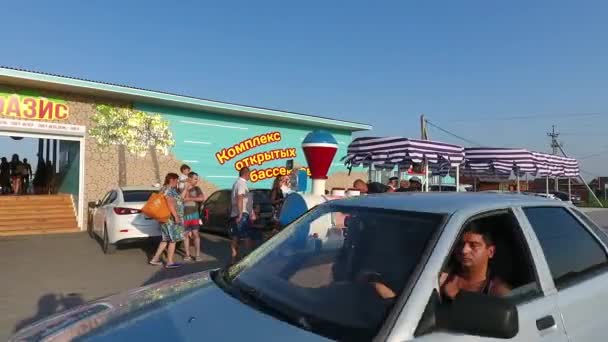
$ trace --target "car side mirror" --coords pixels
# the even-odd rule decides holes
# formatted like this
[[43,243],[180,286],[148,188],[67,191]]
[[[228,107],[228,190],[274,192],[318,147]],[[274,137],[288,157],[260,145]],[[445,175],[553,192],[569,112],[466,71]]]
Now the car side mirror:
[[508,339],[514,337],[519,332],[517,307],[504,298],[461,290],[451,303],[442,304],[438,309],[436,316],[438,328],[467,334],[487,337]]

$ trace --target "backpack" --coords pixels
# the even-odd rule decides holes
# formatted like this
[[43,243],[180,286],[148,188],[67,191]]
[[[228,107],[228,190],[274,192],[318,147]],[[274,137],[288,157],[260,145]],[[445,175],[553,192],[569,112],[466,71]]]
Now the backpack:
[[167,201],[163,193],[153,193],[142,208],[141,211],[144,215],[153,219],[161,223],[167,223],[171,217],[171,213],[168,206]]

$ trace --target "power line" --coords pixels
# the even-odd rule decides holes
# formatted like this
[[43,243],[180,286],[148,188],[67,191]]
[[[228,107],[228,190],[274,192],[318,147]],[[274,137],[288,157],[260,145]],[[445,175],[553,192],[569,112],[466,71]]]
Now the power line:
[[603,154],[608,153],[608,150],[604,150],[591,154],[580,157],[577,157],[578,160],[580,160],[594,157],[599,156]]
[[434,124],[427,120],[425,120],[426,124],[427,124],[445,133],[462,141],[478,146],[482,146],[482,144],[476,142],[451,132],[445,129]]
[[506,121],[518,120],[545,119],[553,119],[562,117],[568,118],[572,117],[576,118],[580,117],[601,116],[608,116],[608,113],[565,113],[563,114],[533,114],[527,115],[499,117],[488,115],[481,118],[463,119],[449,120],[444,122],[467,122],[490,121]]

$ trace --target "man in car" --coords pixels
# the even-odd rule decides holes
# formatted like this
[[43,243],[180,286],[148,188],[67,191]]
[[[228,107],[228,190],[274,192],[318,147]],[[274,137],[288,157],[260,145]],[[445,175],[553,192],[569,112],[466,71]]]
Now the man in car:
[[466,228],[461,237],[460,242],[454,251],[457,261],[455,269],[445,272],[440,275],[440,285],[442,295],[448,298],[454,298],[460,290],[475,292],[498,296],[505,296],[510,292],[511,288],[507,283],[495,275],[492,271],[490,261],[495,256],[496,250],[496,246],[488,229],[475,222],[471,222]]
[[[488,229],[480,226],[475,222],[471,222],[464,230],[459,243],[454,251],[457,262],[456,268],[447,272],[441,272],[439,281],[442,297],[448,299],[453,299],[461,290],[497,296],[504,296],[510,293],[511,287],[504,281],[492,273],[490,262],[496,252],[496,246]],[[366,279],[375,290],[377,295],[384,299],[390,299],[397,296],[393,289],[384,281],[381,274],[368,274],[363,274],[361,279]]]

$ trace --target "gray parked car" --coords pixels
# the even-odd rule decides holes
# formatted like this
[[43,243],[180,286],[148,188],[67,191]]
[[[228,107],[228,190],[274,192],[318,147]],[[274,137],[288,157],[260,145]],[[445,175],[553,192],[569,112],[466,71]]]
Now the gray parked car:
[[[240,262],[228,268],[195,274],[145,287],[97,301],[51,317],[17,333],[10,341],[38,340],[135,341],[228,341],[232,340],[271,341],[375,340],[382,341],[494,341],[498,338],[514,341],[604,341],[608,318],[603,313],[608,304],[608,237],[585,215],[566,202],[513,194],[471,193],[392,193],[331,201],[321,204],[299,218]],[[461,290],[455,297],[446,297],[439,280],[453,265],[455,253],[475,245],[464,245],[464,229],[473,225],[492,230],[493,249],[491,271],[509,285],[511,290],[499,296]]]

